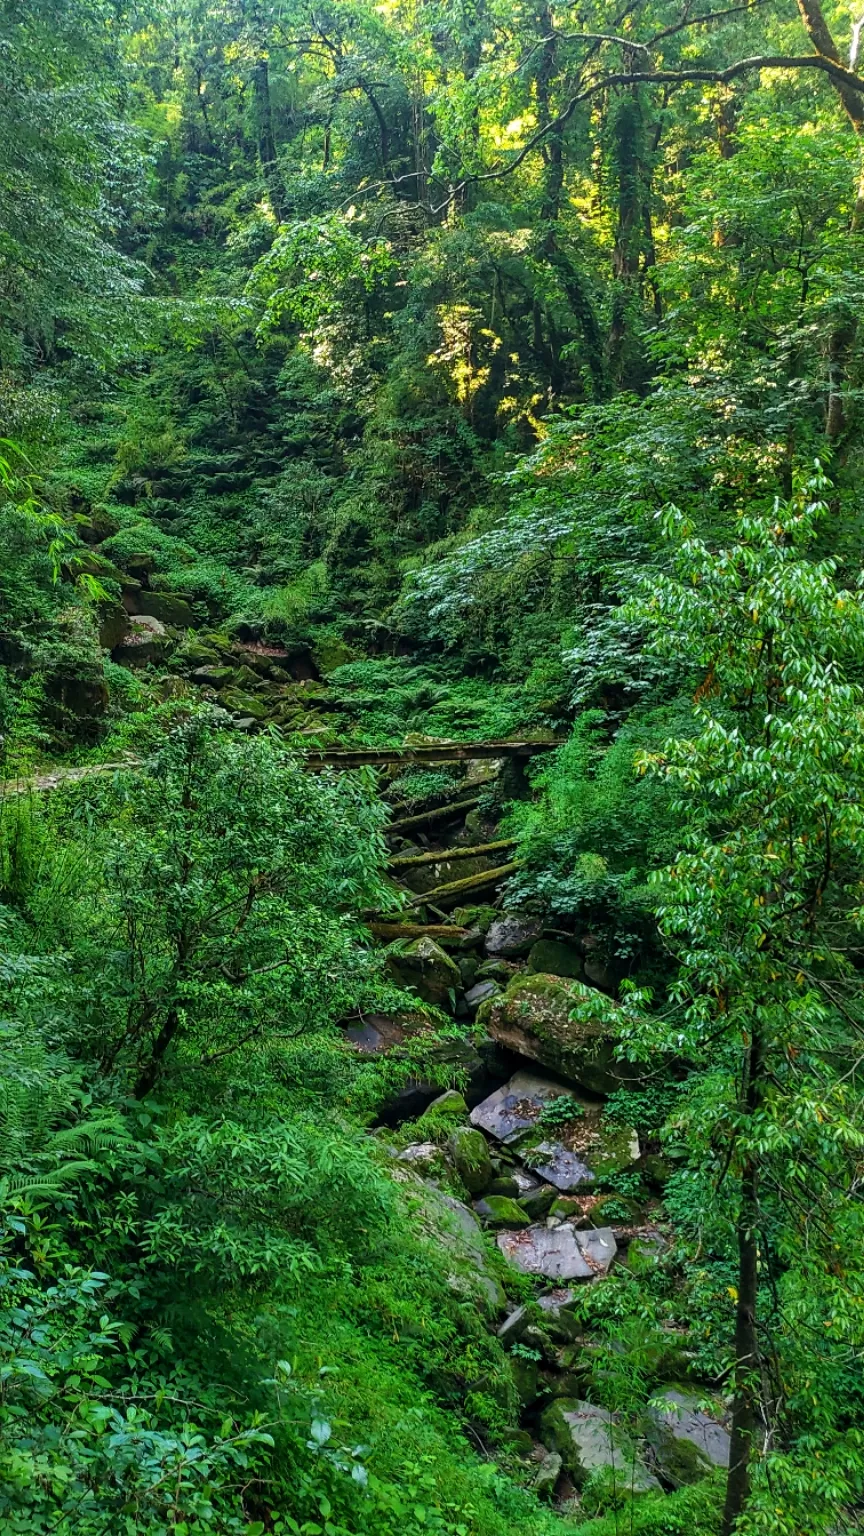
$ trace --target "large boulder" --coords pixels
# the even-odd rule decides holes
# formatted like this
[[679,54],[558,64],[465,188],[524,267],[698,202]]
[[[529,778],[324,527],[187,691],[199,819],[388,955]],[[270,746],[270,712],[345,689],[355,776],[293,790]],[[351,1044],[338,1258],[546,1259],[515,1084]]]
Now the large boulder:
[[[584,1187],[630,1167],[639,1156],[639,1143],[631,1129],[605,1123],[599,1105],[578,1095],[574,1089],[528,1072],[519,1072],[471,1111],[471,1123],[507,1145],[517,1146],[519,1156],[542,1181],[565,1193]],[[554,1103],[556,1108],[555,1125],[546,1130],[548,1112]],[[572,1104],[572,1118],[567,1119],[566,1105]]]
[[442,1007],[449,1006],[455,993],[461,988],[461,978],[457,965],[433,939],[424,936],[397,950],[391,950],[388,955],[389,966],[396,978],[403,986],[412,988],[423,1001]]
[[616,1422],[612,1414],[602,1407],[578,1399],[561,1399],[552,1403],[542,1416],[541,1427],[544,1442],[558,1454],[577,1487],[581,1487],[591,1475],[606,1470],[615,1476],[622,1491],[637,1494],[660,1491],[660,1483],[647,1468],[636,1444]]
[[632,1067],[615,1059],[616,1035],[598,1015],[582,1017],[577,1022],[571,1016],[578,1005],[592,1004],[597,994],[576,980],[555,975],[538,973],[516,976],[502,996],[495,998],[483,1008],[480,1019],[492,1038],[506,1048],[535,1061],[596,1094],[608,1094],[637,1075]]
[[607,1273],[617,1253],[617,1245],[611,1229],[578,1231],[568,1224],[551,1227],[537,1224],[520,1231],[503,1231],[498,1233],[497,1241],[500,1251],[513,1265],[525,1273],[542,1276],[551,1280],[592,1280]]
[[730,1435],[722,1420],[722,1410],[719,1406],[712,1412],[706,1411],[699,1395],[676,1387],[670,1387],[654,1397],[647,1413],[646,1437],[652,1449],[660,1476],[667,1485],[675,1488],[696,1482],[716,1468],[728,1468],[730,1456]]

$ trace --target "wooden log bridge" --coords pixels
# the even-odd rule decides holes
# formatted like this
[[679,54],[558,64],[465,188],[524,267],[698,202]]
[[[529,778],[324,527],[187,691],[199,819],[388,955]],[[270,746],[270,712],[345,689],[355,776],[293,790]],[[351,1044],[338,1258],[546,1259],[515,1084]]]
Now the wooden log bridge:
[[510,758],[525,760],[539,752],[554,750],[562,743],[558,740],[496,740],[470,743],[446,742],[399,747],[363,748],[306,749],[303,753],[304,766],[310,769],[333,767],[347,769],[368,766],[380,767],[405,764],[437,764],[484,759]]

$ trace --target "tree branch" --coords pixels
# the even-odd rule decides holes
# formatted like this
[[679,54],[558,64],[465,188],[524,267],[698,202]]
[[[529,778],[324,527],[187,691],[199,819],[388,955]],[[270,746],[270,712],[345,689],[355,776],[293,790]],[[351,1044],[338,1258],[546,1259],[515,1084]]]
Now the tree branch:
[[567,124],[578,106],[604,91],[618,86],[649,85],[663,85],[673,87],[690,83],[726,84],[747,73],[765,69],[814,69],[827,74],[834,84],[860,96],[864,95],[864,79],[831,58],[815,53],[811,55],[774,55],[758,56],[738,61],[724,70],[700,69],[614,72],[603,76],[572,97],[559,114],[537,131],[507,165],[466,177],[450,191],[446,201],[431,211],[436,215],[444,211],[469,184],[499,179],[512,173],[550,133],[558,132]]

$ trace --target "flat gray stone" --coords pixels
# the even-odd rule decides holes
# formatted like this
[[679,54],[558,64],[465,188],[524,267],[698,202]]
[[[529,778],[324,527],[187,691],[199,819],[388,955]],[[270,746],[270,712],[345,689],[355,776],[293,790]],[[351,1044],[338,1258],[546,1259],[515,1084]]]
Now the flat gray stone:
[[509,1261],[525,1273],[541,1275],[549,1279],[572,1280],[590,1280],[606,1274],[617,1252],[617,1245],[611,1229],[597,1229],[585,1232],[575,1230],[571,1225],[565,1223],[551,1228],[544,1225],[533,1225],[519,1232],[505,1231],[498,1233],[496,1241],[500,1250]]
[[129,627],[134,630],[143,630],[154,636],[162,637],[166,635],[165,624],[154,615],[146,614],[140,614],[129,617]]
[[471,1012],[476,1012],[481,1004],[499,995],[501,991],[500,987],[495,981],[487,980],[478,982],[465,992],[465,1002]]
[[532,1153],[531,1160],[533,1168],[542,1180],[553,1185],[562,1192],[571,1192],[591,1183],[596,1179],[594,1173],[580,1157],[559,1143],[548,1141],[540,1144]]
[[533,1073],[519,1071],[507,1083],[498,1089],[472,1111],[471,1122],[504,1143],[516,1138],[534,1125],[546,1104],[560,1096],[577,1097],[575,1091]]

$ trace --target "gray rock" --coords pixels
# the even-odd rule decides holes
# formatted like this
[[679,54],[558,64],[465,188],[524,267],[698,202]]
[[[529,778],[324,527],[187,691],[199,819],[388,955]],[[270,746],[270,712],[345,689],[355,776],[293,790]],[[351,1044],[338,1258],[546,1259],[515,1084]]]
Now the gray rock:
[[501,989],[496,982],[489,980],[479,982],[468,989],[465,994],[465,1001],[470,1012],[476,1012],[481,1004],[499,995]]
[[359,1053],[372,1056],[384,1055],[405,1041],[406,1029],[397,1017],[389,1015],[370,1014],[365,1016],[361,1025],[346,1027],[343,1031],[344,1038],[352,1044]]
[[538,1297],[537,1303],[543,1314],[543,1325],[551,1338],[558,1343],[572,1344],[582,1337],[582,1325],[574,1312],[570,1310],[576,1302],[576,1292],[571,1289],[559,1289]]
[[530,1326],[531,1312],[528,1305],[521,1305],[508,1315],[498,1329],[498,1337],[505,1346],[518,1342],[526,1328]]
[[517,1198],[521,1199],[539,1188],[539,1180],[532,1174],[520,1168],[513,1168],[512,1176],[517,1188]]
[[423,1193],[422,1212],[427,1230],[451,1254],[456,1266],[448,1277],[451,1288],[462,1295],[481,1297],[490,1310],[501,1311],[506,1303],[504,1293],[491,1268],[490,1257],[479,1223],[473,1212],[460,1201],[433,1186],[425,1186]]
[[491,956],[507,958],[516,958],[528,954],[532,946],[541,937],[542,925],[537,919],[516,915],[506,915],[492,923],[487,933],[485,944],[486,952]]
[[636,1446],[616,1422],[608,1410],[581,1400],[562,1399],[553,1403],[542,1416],[541,1425],[544,1441],[555,1449],[577,1487],[581,1487],[591,1474],[606,1469],[616,1474],[623,1491],[638,1493],[660,1491],[660,1484],[646,1466]]
[[[580,1097],[572,1088],[528,1072],[518,1072],[472,1111],[471,1122],[505,1144],[520,1143],[520,1155],[542,1180],[565,1192],[577,1189],[629,1166],[639,1155],[639,1143],[632,1130],[604,1125],[598,1104]],[[573,1100],[574,1117],[571,1126],[546,1140],[529,1140],[548,1103],[562,1098]]]
[[532,1164],[539,1176],[560,1191],[570,1192],[593,1182],[595,1177],[594,1173],[578,1155],[557,1142],[548,1141],[539,1144],[532,1153]]
[[577,1099],[575,1091],[532,1073],[520,1071],[513,1076],[508,1083],[498,1089],[472,1111],[471,1120],[473,1124],[483,1129],[500,1141],[509,1142],[533,1127],[547,1103],[563,1095]]
[[427,1169],[431,1167],[438,1159],[440,1155],[440,1150],[436,1143],[431,1142],[412,1144],[394,1154],[398,1162]]
[[547,1452],[540,1463],[533,1484],[533,1490],[539,1498],[551,1499],[554,1489],[562,1470],[562,1457],[556,1452]]
[[167,633],[164,623],[156,616],[149,614],[140,614],[130,617],[129,626],[131,631],[146,632],[155,636],[163,636]]
[[617,1253],[617,1245],[611,1229],[597,1229],[586,1232],[577,1231],[568,1224],[552,1227],[533,1225],[522,1231],[504,1231],[497,1233],[498,1248],[510,1262],[525,1273],[541,1275],[551,1280],[592,1280],[607,1273]]
[[696,1482],[716,1468],[728,1468],[730,1456],[730,1434],[721,1420],[722,1408],[711,1414],[700,1407],[700,1395],[671,1386],[656,1396],[649,1407],[646,1434],[663,1481],[674,1488]]
[[113,659],[119,664],[131,667],[155,664],[164,659],[170,643],[164,626],[158,619],[150,615],[136,615],[130,619],[129,629],[122,641],[115,647],[112,653]]

